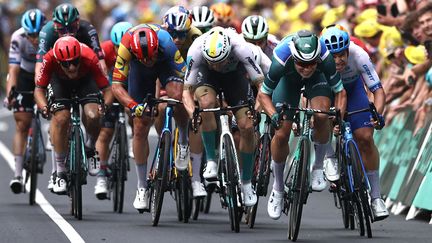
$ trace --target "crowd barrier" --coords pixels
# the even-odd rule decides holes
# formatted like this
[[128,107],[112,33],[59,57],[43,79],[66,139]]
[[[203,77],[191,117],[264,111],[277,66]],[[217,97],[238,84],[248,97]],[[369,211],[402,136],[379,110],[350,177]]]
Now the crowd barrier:
[[391,124],[387,126],[381,131],[375,132],[375,142],[380,152],[380,159],[381,193],[387,197],[387,206],[391,206],[392,212],[396,214],[400,213],[409,207],[411,207],[407,215],[407,219],[413,218],[420,209],[432,211],[432,122],[422,128],[414,135],[413,133],[415,124],[414,122],[415,112],[410,110],[406,110],[395,116]]

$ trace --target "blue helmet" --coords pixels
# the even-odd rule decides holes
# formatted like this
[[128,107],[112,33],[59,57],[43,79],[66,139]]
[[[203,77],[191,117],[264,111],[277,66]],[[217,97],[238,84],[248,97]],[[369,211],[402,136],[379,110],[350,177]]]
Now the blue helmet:
[[121,39],[128,29],[132,27],[132,24],[128,22],[118,22],[120,23],[116,23],[112,28],[110,34],[111,40],[115,46],[119,46]]
[[331,25],[324,28],[321,33],[321,38],[322,40],[325,44],[327,48],[332,54],[341,52],[349,48],[350,42],[350,37],[348,33],[345,28],[340,25],[336,24],[337,25]]
[[38,9],[31,9],[27,11],[26,11],[22,17],[21,20],[21,25],[28,34],[32,34],[40,32],[41,29],[45,23],[46,18],[44,14]]

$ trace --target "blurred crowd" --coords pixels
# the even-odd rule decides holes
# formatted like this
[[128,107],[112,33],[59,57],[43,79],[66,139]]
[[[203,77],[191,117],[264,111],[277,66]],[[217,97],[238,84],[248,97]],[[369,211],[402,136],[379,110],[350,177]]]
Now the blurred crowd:
[[125,20],[135,24],[146,22],[161,23],[162,16],[168,8],[174,5],[182,5],[190,9],[195,6],[204,5],[210,6],[222,2],[229,4],[230,9],[221,9],[228,18],[223,21],[230,21],[232,26],[240,27],[242,20],[247,16],[253,14],[259,14],[268,19],[270,32],[280,39],[289,34],[302,29],[309,29],[319,34],[323,27],[333,24],[340,24],[350,31],[352,35],[362,40],[366,45],[366,49],[375,65],[387,94],[386,121],[391,122],[392,118],[401,111],[411,108],[415,113],[416,131],[430,122],[430,114],[432,103],[432,71],[431,67],[432,47],[432,0],[308,0],[286,0],[282,1],[266,0],[237,0],[233,1],[179,0],[74,0],[70,1],[60,0],[0,0],[0,33],[1,77],[3,81],[6,75],[7,61],[6,57],[11,33],[19,27],[19,21],[25,10],[32,8],[40,8],[47,16],[51,16],[53,8],[63,2],[70,2],[78,8],[82,19],[87,19],[94,25],[99,32],[101,40],[109,39],[109,31],[114,23]]

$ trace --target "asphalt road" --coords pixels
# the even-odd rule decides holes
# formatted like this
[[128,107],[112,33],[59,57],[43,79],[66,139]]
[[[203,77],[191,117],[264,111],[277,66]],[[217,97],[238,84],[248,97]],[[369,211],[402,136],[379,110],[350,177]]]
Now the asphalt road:
[[[174,199],[167,193],[165,197],[159,226],[155,227],[151,226],[151,217],[149,213],[140,214],[133,208],[132,203],[135,195],[136,181],[135,168],[131,167],[126,187],[124,214],[112,213],[112,202],[107,200],[100,201],[93,194],[95,181],[94,177],[88,177],[88,184],[83,187],[83,220],[79,221],[70,215],[70,199],[66,196],[60,196],[50,193],[46,188],[51,169],[50,152],[47,156],[48,160],[44,168],[44,174],[39,176],[39,192],[37,198],[38,205],[28,206],[28,194],[15,195],[10,191],[9,182],[13,175],[12,169],[6,161],[11,158],[12,141],[15,127],[11,113],[1,107],[0,112],[0,181],[1,185],[0,190],[0,242],[96,242],[186,242],[190,243],[197,242],[287,242],[287,233],[288,217],[284,215],[277,221],[270,219],[266,214],[267,199],[260,199],[259,209],[254,229],[249,229],[246,224],[241,225],[240,233],[235,233],[230,230],[228,212],[221,208],[218,197],[214,194],[210,214],[200,214],[198,220],[192,220],[187,224],[177,221],[176,211]],[[418,219],[405,222],[404,216],[397,216],[391,215],[387,220],[373,223],[373,238],[369,239],[359,236],[358,232],[344,229],[342,225],[340,210],[334,207],[333,196],[326,190],[320,193],[312,193],[304,210],[298,242],[366,242],[432,242],[432,229],[427,220]],[[154,147],[157,139],[155,136],[150,136],[151,147]]]

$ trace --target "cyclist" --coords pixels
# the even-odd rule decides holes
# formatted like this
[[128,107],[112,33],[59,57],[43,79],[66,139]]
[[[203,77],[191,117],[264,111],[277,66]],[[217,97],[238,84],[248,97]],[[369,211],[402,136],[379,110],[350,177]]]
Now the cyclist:
[[[341,75],[343,83],[347,93],[347,112],[367,108],[369,104],[368,96],[364,88],[364,84],[368,87],[369,91],[373,93],[374,100],[379,116],[379,122],[384,126],[384,119],[382,115],[385,104],[385,94],[378,76],[370,59],[368,54],[360,47],[350,41],[350,37],[347,31],[341,25],[334,25],[323,28],[321,38],[334,58],[337,70]],[[368,112],[347,116],[347,121],[350,122],[354,137],[359,146],[360,152],[366,167],[367,173],[371,188],[370,195],[374,221],[381,220],[389,216],[389,214],[381,197],[379,179],[379,152],[374,143],[373,137],[374,127],[378,127],[378,121],[374,121]],[[327,156],[335,158],[332,146],[327,146],[333,156]],[[334,171],[337,173],[337,165],[333,164],[336,168],[330,168],[330,171]],[[332,178],[338,180],[338,174],[336,175]],[[331,162],[330,165],[325,167],[332,167]]]
[[213,11],[206,6],[195,6],[192,10],[192,25],[196,27],[203,33],[207,32],[214,26],[215,20],[214,14]]
[[246,41],[254,44],[260,47],[269,58],[271,58],[273,54],[274,49],[280,41],[273,35],[269,33],[269,27],[267,21],[264,17],[257,15],[252,15],[245,18],[243,22],[241,27],[243,36]]
[[230,27],[234,28],[237,32],[237,33],[241,33],[241,24],[235,17],[234,11],[231,5],[228,4],[223,2],[219,2],[211,5],[210,8],[213,12],[214,13],[215,21],[214,26],[218,26],[223,27],[225,28]]
[[[140,103],[148,93],[155,94],[156,82],[157,77],[166,90],[169,97],[179,100],[182,99],[183,82],[184,72],[186,68],[184,61],[180,54],[169,33],[157,25],[147,24],[141,24],[130,29],[123,37],[120,44],[113,74],[113,91],[115,96],[122,105],[129,108],[133,117],[133,150],[136,163],[136,168],[138,180],[137,191],[133,206],[138,210],[148,209],[149,205],[149,192],[147,186],[147,160],[149,152],[148,137],[149,130],[151,126],[151,117],[144,115],[144,106]],[[180,154],[175,163],[175,165],[188,163],[187,150],[182,148],[188,147],[187,130],[187,114],[183,106],[178,105],[175,110],[174,117],[179,128],[179,134]],[[124,86],[129,74],[129,92],[125,90]]]
[[[107,70],[103,52],[99,42],[98,34],[95,28],[87,20],[81,20],[77,8],[68,3],[64,4],[61,4],[56,7],[53,12],[53,19],[46,24],[41,30],[39,38],[39,45],[36,57],[37,60],[35,68],[35,73],[39,73],[42,66],[43,56],[51,49],[58,38],[64,36],[74,36],[79,41],[92,48],[98,58],[100,67],[106,76]],[[97,137],[87,136],[86,147],[86,151],[89,164],[93,164],[99,159],[94,149],[95,144]],[[53,176],[51,176],[49,182],[48,189],[52,188]],[[52,163],[55,172],[56,164],[54,159]]]
[[[89,136],[97,138],[100,128],[100,124],[99,105],[109,106],[112,102],[113,98],[110,85],[106,77],[98,65],[98,59],[95,53],[87,46],[78,42],[74,37],[66,36],[58,39],[54,44],[54,48],[44,55],[41,69],[40,69],[35,78],[36,87],[34,92],[35,100],[44,117],[52,116],[50,130],[50,134],[55,154],[57,172],[54,179],[55,183],[53,189],[54,193],[63,194],[67,192],[67,178],[66,174],[65,161],[68,149],[68,130],[70,123],[70,104],[68,104],[72,92],[76,93],[79,98],[87,98],[81,102],[83,109],[83,117],[87,118],[82,120],[84,125]],[[52,87],[53,95],[56,98],[50,108],[47,106],[46,89],[49,83]],[[98,94],[102,90],[105,104],[98,104]]]
[[16,131],[13,142],[13,150],[15,161],[15,171],[14,176],[10,183],[11,190],[15,193],[21,193],[23,188],[23,179],[22,175],[23,163],[23,159],[27,134],[31,124],[34,105],[33,95],[34,85],[34,67],[36,60],[36,55],[39,33],[42,27],[45,23],[45,15],[38,9],[32,9],[25,12],[21,19],[21,27],[12,34],[9,52],[9,66],[6,93],[9,94],[13,88],[16,91],[13,97],[7,96],[4,101],[5,106],[9,109],[13,108],[14,116],[16,124]]
[[[295,34],[285,37],[275,49],[270,69],[258,94],[258,98],[265,111],[271,118],[273,124],[277,129],[271,143],[272,163],[273,171],[275,178],[272,191],[269,198],[267,211],[272,220],[280,217],[283,204],[284,185],[283,178],[283,173],[286,159],[289,153],[289,147],[288,143],[291,131],[294,112],[290,112],[280,115],[275,108],[284,102],[293,107],[298,106],[301,88],[305,86],[306,94],[312,108],[322,110],[329,110],[331,102],[332,92],[336,94],[335,101],[336,107],[344,111],[346,95],[339,74],[336,70],[334,61],[326,47],[315,34],[306,30],[301,30]],[[314,123],[314,130],[312,138],[315,144],[324,144],[328,143],[331,131],[328,116],[320,114],[313,115]],[[313,168],[312,175],[312,188],[316,191],[315,178],[323,177],[322,169]]]
[[[210,108],[215,107],[217,102],[216,95],[220,88],[224,91],[225,99],[228,105],[238,105],[247,102],[250,88],[248,80],[255,84],[261,83],[264,78],[261,68],[257,64],[254,59],[254,55],[251,50],[247,46],[245,41],[232,29],[225,29],[221,27],[214,27],[208,32],[197,38],[188,51],[187,64],[188,68],[185,80],[185,89],[183,93],[183,99],[191,118],[195,105],[192,94],[196,97],[201,108]],[[256,204],[257,197],[251,185],[254,144],[254,131],[252,122],[246,115],[247,107],[234,112],[241,135],[239,150],[240,150],[239,156],[242,167],[241,179],[245,206],[251,206]],[[215,148],[216,132],[216,123],[214,115],[203,113],[202,117],[201,132],[207,157],[207,164],[202,177],[209,179],[217,177],[217,168]],[[249,79],[245,77],[249,74]]]
[[[108,191],[107,184],[107,162],[109,158],[109,144],[112,138],[114,131],[115,121],[117,114],[111,109],[107,109],[103,118],[102,125],[96,144],[96,149],[98,152],[100,160],[100,165],[95,167],[100,169],[96,169],[97,179],[94,193],[98,199],[106,199]],[[118,48],[122,37],[132,25],[130,22],[120,22],[113,25],[113,26],[110,32],[111,39],[101,43],[101,46],[105,55],[105,61],[107,65],[109,76],[109,80],[111,81]]]
[[[202,34],[200,30],[195,26],[191,25],[192,17],[188,10],[181,6],[174,6],[168,10],[163,18],[163,28],[168,31],[179,50],[181,55],[184,60],[186,59],[188,49],[196,38]],[[201,134],[189,133],[190,155],[192,166],[192,181],[191,185],[192,187],[193,197],[203,197],[207,195],[203,183],[201,183],[200,169],[202,157],[202,141],[200,135]],[[155,124],[159,131],[163,124],[163,119],[158,119]],[[183,164],[181,165],[177,164],[177,168],[180,170],[185,170],[188,164]],[[159,114],[163,114],[163,110],[165,106],[158,106]],[[160,116],[158,117],[162,118],[164,117]]]

